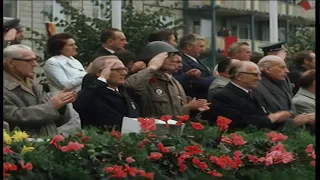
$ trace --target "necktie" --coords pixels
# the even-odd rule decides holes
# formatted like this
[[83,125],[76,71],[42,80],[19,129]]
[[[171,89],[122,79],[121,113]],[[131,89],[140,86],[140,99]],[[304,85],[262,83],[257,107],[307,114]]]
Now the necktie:
[[253,94],[251,90],[250,91],[249,89],[248,94],[251,99],[253,99]]

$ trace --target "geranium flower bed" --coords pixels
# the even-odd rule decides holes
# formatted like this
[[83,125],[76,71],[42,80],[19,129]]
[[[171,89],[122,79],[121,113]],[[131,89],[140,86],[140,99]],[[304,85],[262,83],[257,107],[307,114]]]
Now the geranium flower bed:
[[[75,180],[131,179],[184,180],[198,179],[205,180],[219,179],[234,180],[264,180],[279,179],[302,180],[315,178],[315,153],[314,148],[315,138],[302,128],[286,129],[279,132],[249,128],[242,131],[228,132],[228,125],[232,121],[221,116],[217,120],[217,126],[210,126],[188,121],[188,116],[178,116],[177,127],[186,122],[184,133],[180,136],[166,134],[166,137],[157,137],[153,132],[156,128],[153,119],[138,119],[145,133],[138,134],[132,133],[121,136],[121,133],[115,131],[99,133],[96,129],[85,130],[69,137],[58,135],[31,140],[27,133],[16,130],[10,133],[4,132],[4,149],[3,174],[6,179],[32,179],[59,180],[64,179]],[[165,115],[162,119],[166,122],[171,118]]]

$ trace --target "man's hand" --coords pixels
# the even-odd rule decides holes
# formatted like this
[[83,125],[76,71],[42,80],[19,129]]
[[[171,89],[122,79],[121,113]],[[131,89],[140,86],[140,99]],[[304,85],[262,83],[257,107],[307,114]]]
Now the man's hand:
[[103,69],[100,75],[100,78],[103,78],[108,81],[111,71],[112,66],[116,63],[115,62],[111,62],[105,66],[107,67]]
[[281,122],[287,120],[292,116],[290,112],[286,111],[282,111],[278,112],[270,114],[269,115],[268,117],[272,123],[277,122]]
[[135,73],[141,70],[146,68],[146,64],[142,61],[139,61],[135,63],[134,64],[131,69],[131,72]]
[[201,71],[195,68],[193,69],[192,69],[186,72],[186,74],[187,76],[192,78],[196,78],[200,77],[201,73]]
[[195,99],[197,98],[193,98],[189,103],[184,106],[186,107],[190,110],[199,110],[197,109],[203,107],[205,109],[207,108],[204,106],[207,106],[211,103],[207,103],[207,102],[200,99],[198,100]]
[[72,91],[68,91],[68,92],[63,91],[61,92],[60,92],[51,98],[50,100],[54,108],[57,110],[64,106],[64,105],[74,102],[74,101],[76,97],[76,93]]
[[315,115],[314,113],[310,113],[308,114],[300,114],[296,116],[293,120],[293,123],[296,125],[300,125],[308,123],[313,124],[311,123],[315,123]]
[[8,41],[12,41],[15,40],[17,32],[17,30],[13,28],[14,29],[11,29],[5,33],[4,38],[4,40]]
[[163,64],[165,59],[168,57],[168,53],[166,52],[162,52],[164,53],[161,53],[157,55],[150,60],[148,64],[148,67],[154,70],[157,70],[161,68]]

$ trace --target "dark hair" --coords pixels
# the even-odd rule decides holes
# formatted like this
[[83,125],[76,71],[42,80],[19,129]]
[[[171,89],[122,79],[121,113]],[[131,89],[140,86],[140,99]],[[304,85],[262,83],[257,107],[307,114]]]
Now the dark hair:
[[300,79],[298,84],[299,84],[300,87],[306,89],[310,87],[315,79],[316,79],[315,72],[315,70],[313,69],[311,70],[309,70],[303,73]]
[[165,42],[169,41],[169,38],[172,34],[177,40],[177,35],[175,31],[169,29],[165,29],[163,30],[159,30],[152,33],[151,32],[148,38],[148,42],[159,41],[167,41]]
[[115,32],[123,32],[120,30],[115,28],[111,28],[107,30],[105,30],[101,33],[100,38],[101,43],[105,43],[106,41],[110,39],[114,39],[115,38],[114,35]]
[[300,65],[304,64],[304,60],[306,59],[312,61],[312,59],[310,55],[312,52],[313,51],[303,51],[296,53],[293,58],[294,63],[298,65]]
[[263,58],[264,56],[262,54],[258,53],[252,53],[252,55],[250,61],[254,62],[256,65],[259,61],[259,60]]
[[116,55],[127,67],[127,65],[130,61],[132,62],[136,62],[137,60],[137,58],[135,54],[127,50],[121,50],[114,53],[115,57]]
[[50,37],[47,42],[46,47],[46,51],[48,54],[48,56],[52,56],[59,55],[61,54],[61,50],[62,50],[66,43],[66,40],[71,39],[75,39],[73,38],[75,37],[68,33],[59,33]]
[[231,58],[227,57],[224,57],[218,65],[217,70],[220,74],[221,73],[226,72],[226,71],[230,65],[232,61]]

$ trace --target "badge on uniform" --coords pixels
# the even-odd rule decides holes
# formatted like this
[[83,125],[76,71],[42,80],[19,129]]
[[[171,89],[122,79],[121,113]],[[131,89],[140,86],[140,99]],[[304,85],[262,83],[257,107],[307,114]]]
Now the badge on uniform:
[[135,109],[136,109],[136,107],[134,103],[132,102],[131,101],[132,108]]
[[157,96],[158,94],[159,96],[163,93],[161,89],[156,89]]

